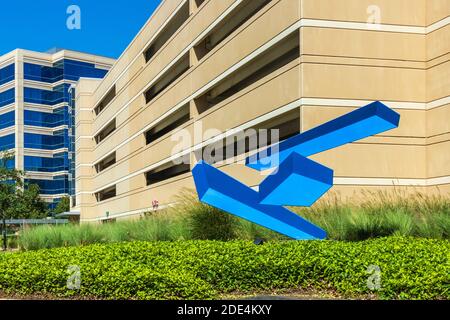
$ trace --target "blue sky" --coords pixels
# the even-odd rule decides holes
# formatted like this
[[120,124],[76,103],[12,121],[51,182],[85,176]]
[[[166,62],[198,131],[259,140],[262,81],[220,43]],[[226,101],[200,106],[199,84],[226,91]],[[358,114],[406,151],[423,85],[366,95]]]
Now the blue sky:
[[[161,0],[15,0],[2,3],[0,13],[0,56],[17,48],[39,51],[46,51],[53,47],[70,49],[117,58],[128,45],[159,4]],[[69,30],[66,23],[70,15],[66,11],[71,4],[79,7],[81,12],[81,30]]]

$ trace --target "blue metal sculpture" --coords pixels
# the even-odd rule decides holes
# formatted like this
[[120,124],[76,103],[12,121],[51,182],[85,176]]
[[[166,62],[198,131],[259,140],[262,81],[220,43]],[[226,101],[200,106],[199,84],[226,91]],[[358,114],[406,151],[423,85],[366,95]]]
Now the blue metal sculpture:
[[246,166],[260,171],[268,169],[277,168],[274,174],[268,176],[259,186],[259,191],[254,190],[203,161],[199,162],[193,169],[193,176],[200,201],[288,236],[295,239],[323,239],[327,236],[325,231],[282,206],[310,206],[333,186],[333,170],[326,167],[307,158],[309,156],[398,127],[400,115],[380,102],[374,102],[317,127],[283,141],[246,159]]

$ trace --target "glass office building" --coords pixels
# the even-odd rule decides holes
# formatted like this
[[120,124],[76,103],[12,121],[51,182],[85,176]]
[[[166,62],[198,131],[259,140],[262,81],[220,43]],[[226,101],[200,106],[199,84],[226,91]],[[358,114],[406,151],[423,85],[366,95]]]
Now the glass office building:
[[20,50],[15,51],[0,57],[0,151],[14,151],[14,160],[10,165],[26,172],[26,182],[40,185],[41,195],[48,203],[50,207],[54,207],[62,197],[74,194],[74,179],[75,163],[74,136],[75,132],[74,123],[75,109],[73,104],[75,92],[74,86],[81,77],[99,79],[104,77],[113,63],[112,59],[72,51],[60,50],[53,53],[40,53]]

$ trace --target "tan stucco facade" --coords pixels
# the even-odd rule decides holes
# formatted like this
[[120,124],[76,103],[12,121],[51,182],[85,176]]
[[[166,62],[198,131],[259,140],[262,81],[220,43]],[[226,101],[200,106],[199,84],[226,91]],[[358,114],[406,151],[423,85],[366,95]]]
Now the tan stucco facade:
[[[241,18],[248,0],[167,0],[162,3],[102,81],[83,79],[77,84],[76,115],[76,193],[72,210],[80,212],[82,222],[99,221],[108,218],[135,217],[151,209],[153,200],[158,200],[161,207],[173,203],[181,189],[194,187],[190,172],[147,184],[146,173],[168,165],[180,156],[190,157],[192,169],[198,159],[196,152],[211,143],[219,133],[226,135],[232,129],[258,128],[271,121],[279,123],[286,119],[297,119],[300,133],[375,100],[380,100],[401,114],[401,121],[398,129],[310,157],[335,170],[335,190],[347,196],[361,189],[378,189],[409,188],[426,192],[450,193],[450,0],[269,0],[215,45],[224,24],[229,26]],[[251,186],[255,186],[266,177],[238,163],[219,166],[227,173]],[[183,108],[190,111],[188,120],[150,141],[146,140],[146,133],[172,121]],[[264,74],[252,70],[279,55],[280,66]],[[203,110],[204,101],[217,93],[219,98],[226,93],[226,97]],[[281,55],[283,48],[289,48],[298,42],[294,56],[286,60]],[[255,76],[253,82],[234,87],[245,73]],[[190,133],[191,141],[178,150],[180,134]],[[99,169],[113,154],[115,160],[103,170]],[[175,77],[176,72],[187,60],[188,68]],[[174,32],[168,40],[161,36]],[[233,89],[231,95],[221,87]],[[189,12],[182,22],[183,10]],[[172,25],[182,24],[173,32]]]

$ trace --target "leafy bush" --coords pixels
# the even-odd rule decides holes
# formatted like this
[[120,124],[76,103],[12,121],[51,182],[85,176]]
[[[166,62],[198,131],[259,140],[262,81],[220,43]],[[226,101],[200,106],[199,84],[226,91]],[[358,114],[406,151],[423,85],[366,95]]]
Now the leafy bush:
[[[217,242],[213,241],[141,242],[102,244],[16,253],[0,253],[0,290],[7,293],[26,294],[46,293],[58,296],[75,296],[114,299],[212,299],[231,292],[251,293],[257,290],[292,289],[306,288],[335,290],[342,295],[361,295],[373,293],[384,299],[450,299],[448,280],[450,241],[436,240],[399,237],[390,237],[358,242],[320,241],[274,241],[258,247],[246,241]],[[373,292],[367,286],[369,275],[367,269],[371,264],[381,268],[381,290]],[[79,290],[67,290],[68,268],[72,265],[79,266],[81,273],[81,286]]]

